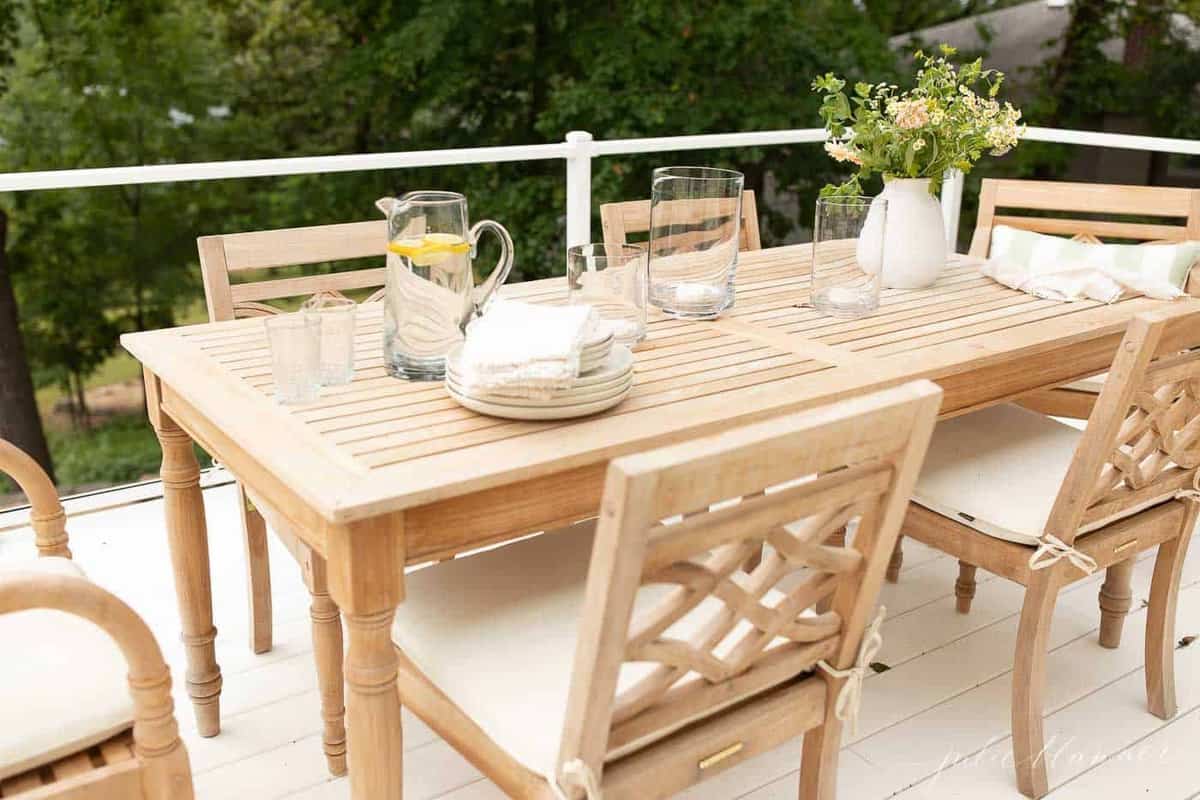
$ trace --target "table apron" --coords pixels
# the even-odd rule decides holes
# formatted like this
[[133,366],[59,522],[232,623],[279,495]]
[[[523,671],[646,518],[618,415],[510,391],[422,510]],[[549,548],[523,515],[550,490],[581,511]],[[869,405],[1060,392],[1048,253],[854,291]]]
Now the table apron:
[[408,564],[447,558],[464,551],[507,540],[529,533],[574,523],[597,515],[607,466],[607,462],[572,469],[550,475],[493,488],[405,510],[405,526]]
[[[448,558],[466,551],[594,517],[598,513],[607,465],[605,461],[433,502],[405,510],[404,519],[407,563],[415,564]],[[1035,354],[1023,353],[973,369],[905,378],[929,377],[941,385],[945,393],[940,417],[946,418],[1005,401],[1036,390],[1060,385],[1107,369],[1122,335],[1115,333],[1043,350]],[[295,534],[322,556],[327,552],[327,522],[264,468],[241,446],[206,420],[168,386],[162,383],[161,407],[198,443],[224,464],[240,481],[294,526]],[[882,381],[880,386],[901,381]]]
[[325,556],[327,526],[323,518],[254,459],[252,455],[198,412],[165,383],[160,383],[159,407],[197,443],[234,475],[253,494],[269,505],[273,512],[287,520],[292,526],[295,534],[318,553]]
[[965,371],[942,375],[936,373],[925,376],[939,384],[945,392],[939,418],[944,419],[1010,400],[1037,390],[1060,386],[1108,370],[1123,333],[1114,334],[1057,347],[1035,355],[1021,355],[1014,358]]

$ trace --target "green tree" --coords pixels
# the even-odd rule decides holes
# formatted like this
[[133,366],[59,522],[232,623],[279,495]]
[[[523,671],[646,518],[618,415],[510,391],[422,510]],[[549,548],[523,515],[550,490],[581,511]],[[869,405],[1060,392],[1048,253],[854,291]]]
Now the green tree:
[[[225,119],[221,109],[225,61],[210,30],[205,4],[196,0],[38,0],[23,7],[22,41],[12,65],[4,71],[9,89],[0,100],[0,165],[4,170],[59,169],[196,160],[220,156]],[[82,382],[115,349],[117,332],[172,324],[177,307],[196,296],[194,233],[206,212],[220,203],[212,185],[131,185],[109,189],[18,194],[11,201],[13,224],[11,259],[22,305],[26,339],[40,378],[58,381],[75,400],[79,420],[87,420]]]
[[[53,466],[37,407],[27,354],[19,324],[20,316],[8,254],[9,217],[7,211],[0,207],[0,436],[30,454],[48,473],[53,474]],[[0,70],[12,65],[14,52],[18,44],[17,34],[19,22],[15,0],[0,0]],[[0,71],[0,95],[8,91],[7,75]]]
[[[226,0],[225,28],[238,74],[235,116],[252,118],[264,133],[257,141],[269,155],[408,150],[560,141],[568,129],[588,129],[601,138],[807,127],[815,123],[817,103],[807,86],[812,74],[832,68],[860,77],[892,77],[896,60],[885,38],[856,5],[830,0],[800,3],[772,0],[750,4],[728,0],[682,5],[647,0],[563,3],[529,0],[487,4],[465,0],[402,2],[395,0]],[[518,240],[516,279],[543,277],[560,270],[565,231],[562,162],[550,161],[350,176],[305,176],[272,182],[270,207],[292,225],[354,219],[375,214],[370,202],[380,193],[434,184],[463,191],[471,198],[473,216],[494,216],[514,230]],[[835,173],[810,145],[685,155],[664,154],[597,160],[594,184],[596,203],[647,195],[650,167],[678,157],[734,166],[747,173],[749,187],[762,191],[767,171],[807,200]],[[794,228],[795,217],[774,213],[765,232],[770,242]]]
[[[1134,114],[1142,118],[1148,133],[1164,136],[1195,136],[1200,127],[1200,50],[1192,43],[1193,32],[1200,23],[1200,4],[1194,0],[1151,0],[1128,4],[1117,0],[1075,0],[1067,28],[1060,39],[1046,43],[1058,51],[1035,71],[1038,94],[1026,116],[1044,126],[1094,129],[1101,126],[1106,113]],[[1124,40],[1124,56],[1120,62],[1109,57],[1103,46],[1113,40]]]
[[960,0],[956,2],[944,0],[863,0],[862,4],[871,23],[886,35],[899,35],[995,10],[1028,1],[1024,0]]

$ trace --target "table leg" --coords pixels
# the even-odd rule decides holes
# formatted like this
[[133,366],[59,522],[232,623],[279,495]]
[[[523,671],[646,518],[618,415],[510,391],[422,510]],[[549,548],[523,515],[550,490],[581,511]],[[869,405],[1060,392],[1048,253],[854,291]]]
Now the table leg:
[[402,748],[401,711],[396,690],[397,660],[390,634],[394,608],[383,612],[365,615],[345,614],[349,643],[346,660],[348,749],[352,764],[350,772],[351,792],[353,800],[399,800],[402,796]]
[[327,532],[327,565],[330,590],[343,615],[348,641],[345,665],[347,688],[346,708],[350,783],[352,800],[402,800],[402,745],[401,712],[396,689],[398,661],[390,635],[396,605],[403,597],[403,519],[398,514],[347,526],[331,526]]
[[199,483],[200,473],[191,438],[161,410],[155,420],[155,428],[163,453],[161,472],[169,547],[188,663],[186,685],[193,704],[198,730],[202,737],[214,736],[220,731],[219,705],[222,677],[216,660],[214,643],[216,632],[212,617],[211,580],[205,514]]

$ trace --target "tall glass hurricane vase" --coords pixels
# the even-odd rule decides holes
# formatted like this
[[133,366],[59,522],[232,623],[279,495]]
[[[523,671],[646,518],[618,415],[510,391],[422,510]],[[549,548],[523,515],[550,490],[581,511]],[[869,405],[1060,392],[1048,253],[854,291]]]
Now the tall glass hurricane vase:
[[654,170],[652,183],[649,246],[650,302],[668,314],[679,318],[712,319],[733,305],[735,277],[740,237],[741,206],[745,175],[736,171],[704,167],[665,167]]
[[873,313],[879,306],[881,269],[886,239],[885,232],[888,222],[888,201],[884,199],[854,196],[818,198],[814,230],[811,290],[811,303],[818,312],[833,317],[854,319]]

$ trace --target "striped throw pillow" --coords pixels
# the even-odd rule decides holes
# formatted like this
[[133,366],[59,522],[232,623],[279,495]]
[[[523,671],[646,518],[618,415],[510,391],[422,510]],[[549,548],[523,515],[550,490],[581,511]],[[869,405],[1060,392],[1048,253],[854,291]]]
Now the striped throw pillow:
[[1132,285],[1167,285],[1183,290],[1191,267],[1200,259],[1200,241],[1189,241],[1173,244],[1152,244],[1146,245],[1085,243],[1005,226],[997,226],[992,230],[990,258],[1000,262],[1023,266],[1033,275],[1060,270],[1064,267],[1091,268],[1102,270],[1124,283]]

